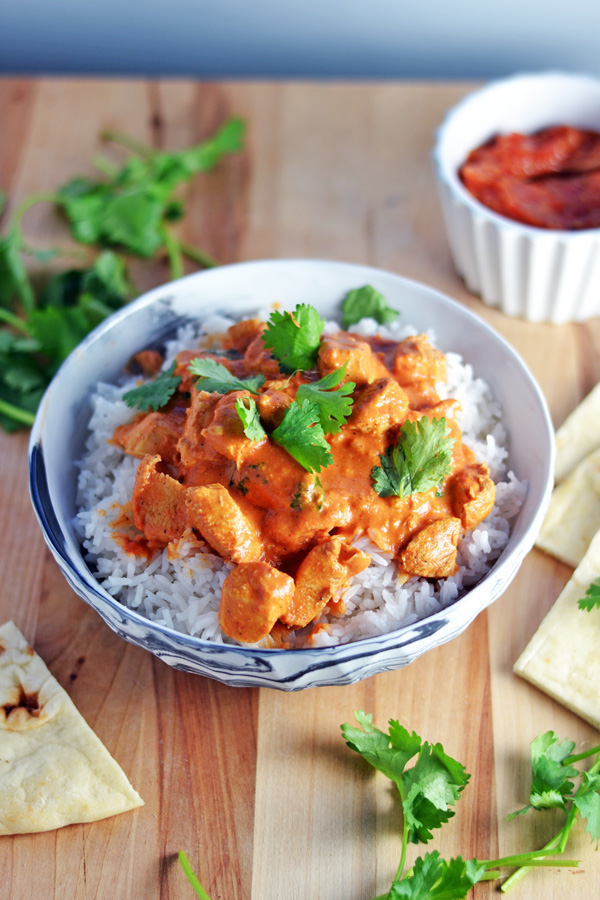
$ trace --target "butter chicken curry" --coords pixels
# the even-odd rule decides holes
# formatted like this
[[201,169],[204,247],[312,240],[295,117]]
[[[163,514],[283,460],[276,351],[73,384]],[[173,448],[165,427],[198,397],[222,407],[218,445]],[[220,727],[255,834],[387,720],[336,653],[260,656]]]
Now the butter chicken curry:
[[[310,367],[300,368],[269,336],[269,324],[250,318],[230,326],[219,351],[182,351],[170,371],[147,384],[156,386],[167,377],[170,396],[140,411],[131,423],[117,427],[112,441],[140,461],[131,502],[132,528],[114,534],[129,553],[151,555],[192,532],[234,566],[223,584],[219,618],[224,633],[237,641],[285,647],[291,632],[315,622],[326,607],[333,614],[343,614],[343,594],[351,578],[369,565],[371,556],[352,545],[362,535],[396,558],[399,578],[442,579],[457,572],[457,545],[464,531],[473,528],[492,511],[496,489],[487,469],[462,442],[456,420],[457,400],[440,400],[435,384],[445,381],[446,358],[421,334],[398,341],[343,332],[321,334],[322,323],[310,352]],[[137,358],[146,374],[155,374],[163,363],[160,356],[148,350]],[[276,315],[300,332],[300,306],[294,314]],[[224,375],[225,385],[214,379],[215,372]]]

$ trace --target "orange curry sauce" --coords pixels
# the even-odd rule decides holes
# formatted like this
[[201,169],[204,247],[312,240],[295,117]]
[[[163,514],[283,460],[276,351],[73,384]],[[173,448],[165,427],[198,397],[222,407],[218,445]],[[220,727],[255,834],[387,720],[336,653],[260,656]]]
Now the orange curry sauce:
[[471,152],[458,173],[466,188],[483,204],[499,214],[526,224],[549,229],[576,230],[600,227],[600,133],[566,126],[553,126],[531,135],[511,134],[496,136]]
[[[399,577],[443,578],[456,573],[456,548],[461,535],[490,514],[496,491],[488,470],[463,443],[455,419],[457,400],[440,400],[435,385],[446,377],[445,357],[422,334],[397,342],[342,332],[322,336],[316,370],[287,377],[261,341],[265,323],[252,319],[232,325],[225,337],[226,355],[187,350],[179,354],[175,372],[183,379],[176,394],[161,411],[139,414],[131,423],[117,428],[112,441],[140,460],[132,498],[132,514],[137,536],[119,541],[129,553],[147,554],[192,533],[234,566],[223,586],[219,617],[223,632],[238,641],[284,647],[291,631],[311,624],[327,606],[331,612],[344,612],[338,599],[352,576],[369,566],[370,556],[351,545],[364,534],[381,550],[392,552],[397,561]],[[300,384],[315,381],[347,364],[343,382],[354,381],[352,413],[338,434],[327,436],[334,462],[316,474],[307,472],[285,449],[267,437],[255,442],[246,437],[235,406],[236,398],[253,396],[248,392],[212,393],[197,389],[187,365],[202,353],[215,359],[241,379],[261,372],[266,379],[255,398],[267,436],[280,423]],[[453,443],[452,472],[438,491],[433,489],[404,498],[380,496],[374,488],[371,471],[397,439],[402,424],[422,418],[445,418]]]

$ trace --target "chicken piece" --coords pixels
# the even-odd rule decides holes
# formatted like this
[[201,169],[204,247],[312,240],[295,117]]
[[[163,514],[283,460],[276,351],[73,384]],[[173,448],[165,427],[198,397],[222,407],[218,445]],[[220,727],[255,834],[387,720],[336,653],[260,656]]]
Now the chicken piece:
[[293,600],[287,610],[280,618],[284,624],[296,627],[303,627],[316,618],[331,599],[348,585],[350,578],[367,568],[370,562],[370,556],[344,543],[339,537],[334,537],[314,547],[306,556],[300,565],[295,580],[296,587]]
[[269,634],[277,621],[286,611],[293,599],[295,587],[293,578],[264,562],[243,562],[234,568],[225,579],[222,589],[219,614],[219,622],[225,634],[234,639],[246,643],[254,643],[263,639]]
[[134,355],[133,360],[139,367],[144,376],[149,377],[157,375],[161,370],[163,363],[163,358],[160,352],[156,350],[143,350]]
[[178,443],[186,422],[186,411],[182,409],[174,409],[167,412],[158,411],[149,413],[137,418],[131,423],[118,426],[114,431],[112,442],[118,445],[128,454],[141,459],[145,456],[159,455],[162,459],[170,463],[178,463],[180,458]]
[[256,444],[251,457],[242,467],[236,480],[244,493],[247,500],[257,508],[265,510],[289,510],[305,473],[301,466],[280,446],[272,441],[268,440]]
[[348,499],[343,493],[329,490],[325,493],[316,485],[311,485],[304,478],[298,485],[291,508],[275,510],[266,517],[264,527],[265,533],[271,544],[271,552],[282,559],[291,554],[304,552],[317,542],[325,540],[333,528],[342,528],[351,522],[352,512]]
[[419,334],[405,339],[399,343],[395,354],[393,374],[401,385],[410,384],[422,381],[446,381],[446,361],[443,353],[432,347],[425,334]]
[[158,470],[161,460],[159,455],[143,457],[137,470],[132,497],[132,510],[135,527],[144,533],[147,539],[167,543],[180,537],[188,526],[185,498],[186,489],[174,478]]
[[202,430],[202,435],[215,451],[234,461],[237,467],[242,466],[246,458],[255,451],[260,444],[267,440],[265,436],[262,441],[253,441],[244,434],[244,427],[236,408],[236,401],[253,397],[249,391],[233,391],[221,397],[215,407],[213,416],[209,425]]
[[447,485],[454,514],[460,518],[464,529],[468,530],[473,528],[487,517],[493,508],[495,500],[495,485],[490,476],[488,467],[484,462],[479,464],[467,466],[454,473],[450,478]]
[[318,364],[319,372],[323,376],[340,368],[347,362],[345,374],[341,383],[351,381],[357,384],[369,384],[379,378],[390,378],[390,373],[380,359],[373,352],[369,344],[356,335],[339,332],[322,338],[319,351]]
[[257,404],[261,421],[269,428],[274,429],[280,424],[286,411],[293,401],[293,399],[289,394],[279,390],[273,389],[268,389],[258,395]]
[[400,569],[408,575],[429,578],[444,578],[455,574],[458,568],[456,563],[457,547],[462,530],[460,518],[449,517],[436,520],[419,531],[409,542],[399,556]]
[[282,374],[277,360],[271,356],[271,350],[266,348],[261,333],[254,338],[248,346],[244,356],[244,363],[248,371],[255,375],[258,373],[262,374],[268,378],[277,378]]
[[217,404],[220,400],[220,395],[200,390],[193,389],[191,393],[191,402],[187,412],[186,421],[178,445],[182,466],[186,468],[214,459],[216,452],[212,446],[208,444],[202,434],[203,429],[207,427],[211,421]]
[[236,323],[228,328],[224,340],[224,345],[225,349],[233,349],[241,353],[245,352],[252,341],[263,332],[266,326],[262,320],[255,318],[250,318]]
[[205,540],[224,558],[237,563],[255,561],[259,560],[263,554],[263,546],[256,529],[224,486],[220,484],[209,485],[186,489],[185,502],[189,525],[200,533]]
[[348,421],[348,427],[353,430],[357,430],[364,433],[384,433],[393,427],[402,425],[406,418],[408,410],[408,398],[405,392],[393,378],[381,378],[374,381],[360,392],[354,401],[352,408],[352,413]]

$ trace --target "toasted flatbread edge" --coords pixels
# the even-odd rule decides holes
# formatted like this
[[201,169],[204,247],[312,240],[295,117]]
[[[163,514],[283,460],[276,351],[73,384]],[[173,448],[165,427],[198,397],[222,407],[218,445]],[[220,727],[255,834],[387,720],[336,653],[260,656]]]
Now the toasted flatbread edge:
[[588,550],[565,587],[514,665],[515,672],[591,724],[600,730],[600,612],[599,608],[590,612],[580,609],[578,603],[591,583],[600,575],[600,532],[594,536]]
[[0,725],[0,835],[47,831],[70,824],[96,821],[142,806],[144,802],[129,782],[121,768],[78,711],[70,697],[50,672],[41,657],[30,646],[15,624],[7,621],[0,629],[0,688],[21,679],[26,689],[32,683],[46,700],[39,728],[11,727],[4,708]]

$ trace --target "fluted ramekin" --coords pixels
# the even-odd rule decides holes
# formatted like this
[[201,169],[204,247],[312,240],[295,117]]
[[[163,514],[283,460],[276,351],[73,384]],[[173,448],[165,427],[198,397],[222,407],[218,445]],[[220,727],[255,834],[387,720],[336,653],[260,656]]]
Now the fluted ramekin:
[[433,158],[438,190],[454,265],[469,290],[479,295],[486,304],[497,307],[506,314],[534,321],[560,323],[585,320],[600,315],[600,229],[565,231],[528,226],[499,215],[483,205],[465,188],[459,177],[459,169],[471,151],[496,134],[515,132],[529,134],[551,125],[564,125],[600,131],[600,79],[582,75],[549,71],[540,73],[524,74],[493,82],[467,96],[449,111],[437,132]]

